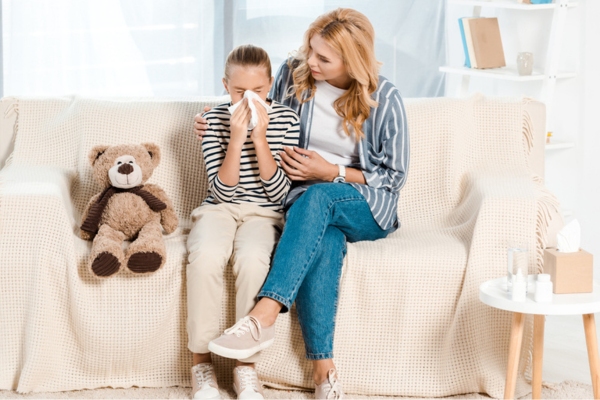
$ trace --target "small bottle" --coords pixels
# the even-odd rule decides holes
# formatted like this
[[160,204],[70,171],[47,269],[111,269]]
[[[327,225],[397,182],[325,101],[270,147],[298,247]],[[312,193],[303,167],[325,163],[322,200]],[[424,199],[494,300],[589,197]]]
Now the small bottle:
[[535,294],[534,298],[536,302],[551,302],[553,295],[553,285],[550,278],[551,278],[549,274],[538,274],[537,277],[536,287]]
[[525,302],[526,300],[527,287],[526,284],[525,277],[520,267],[517,272],[514,276],[512,287],[512,300],[519,302]]

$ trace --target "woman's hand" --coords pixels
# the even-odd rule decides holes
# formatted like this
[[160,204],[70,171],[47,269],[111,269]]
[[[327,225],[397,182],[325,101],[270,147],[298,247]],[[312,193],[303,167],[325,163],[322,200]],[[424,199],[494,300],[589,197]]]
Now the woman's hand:
[[287,147],[280,153],[281,159],[281,165],[284,170],[290,179],[294,181],[319,180],[326,181],[332,181],[338,174],[339,169],[337,165],[329,163],[321,156],[317,152],[296,147],[293,148]]
[[251,139],[255,145],[260,142],[265,144],[266,140],[266,133],[270,119],[267,110],[262,106],[258,100],[253,99],[254,104],[257,111],[257,115],[258,119],[257,124],[254,128],[251,133]]
[[248,136],[248,125],[250,121],[251,115],[251,110],[248,105],[248,101],[245,97],[239,107],[233,112],[230,121],[230,144],[236,144],[240,146],[244,144]]
[[[198,140],[202,141],[204,135],[205,135],[206,131],[208,128],[208,122],[206,118],[202,117],[202,113],[199,113],[195,115],[194,120],[194,133],[196,136]],[[204,112],[207,112],[211,110],[211,107],[207,106],[204,107]]]

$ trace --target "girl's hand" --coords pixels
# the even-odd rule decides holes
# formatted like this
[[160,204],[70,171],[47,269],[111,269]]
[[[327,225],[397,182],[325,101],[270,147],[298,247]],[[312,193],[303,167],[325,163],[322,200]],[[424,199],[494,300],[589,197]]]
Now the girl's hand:
[[254,104],[257,111],[258,120],[257,124],[251,133],[251,137],[252,141],[256,144],[259,142],[266,142],[266,133],[268,126],[270,118],[266,109],[255,99],[253,99]]
[[241,99],[242,103],[234,112],[231,117],[230,122],[230,144],[232,143],[240,145],[244,144],[248,136],[248,126],[251,116],[251,111],[248,105],[248,101],[245,97],[242,101]]
[[291,180],[296,181],[316,180],[331,181],[337,176],[339,170],[337,165],[329,163],[321,156],[317,152],[296,147],[293,148],[287,147],[280,153],[281,159],[281,165],[285,172]]
[[[198,140],[202,141],[204,135],[205,135],[206,131],[208,128],[208,122],[206,118],[202,117],[202,113],[200,113],[195,115],[194,120],[194,133]],[[207,106],[204,107],[204,112],[207,112],[211,110],[211,107]]]

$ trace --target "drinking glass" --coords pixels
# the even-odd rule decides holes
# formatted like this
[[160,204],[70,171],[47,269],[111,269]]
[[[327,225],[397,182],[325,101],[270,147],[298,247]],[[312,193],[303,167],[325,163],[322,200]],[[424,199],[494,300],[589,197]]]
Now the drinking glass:
[[[508,248],[507,279],[507,288],[508,292],[512,292],[513,283],[518,279],[523,279],[526,288],[527,285],[529,261],[528,260],[528,252],[526,248],[521,246],[522,247],[512,247]],[[516,276],[520,274],[520,278]]]

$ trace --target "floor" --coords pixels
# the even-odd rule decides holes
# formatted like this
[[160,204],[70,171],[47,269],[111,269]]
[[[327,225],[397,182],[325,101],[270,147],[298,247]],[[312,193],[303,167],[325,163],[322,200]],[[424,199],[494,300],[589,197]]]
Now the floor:
[[[546,316],[545,330],[542,380],[546,382],[561,382],[567,380],[571,380],[591,384],[591,381],[582,316]],[[598,340],[600,344],[600,314],[595,314]]]

